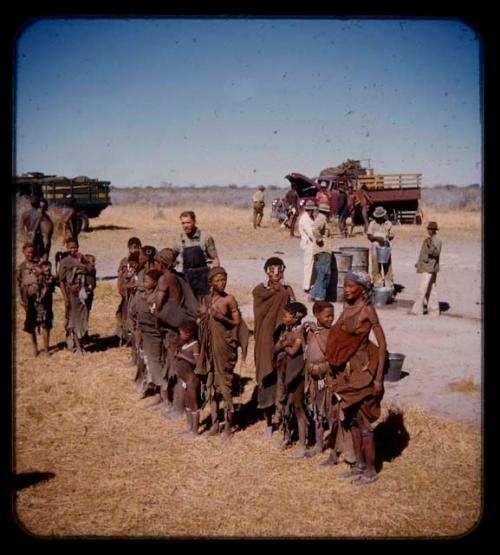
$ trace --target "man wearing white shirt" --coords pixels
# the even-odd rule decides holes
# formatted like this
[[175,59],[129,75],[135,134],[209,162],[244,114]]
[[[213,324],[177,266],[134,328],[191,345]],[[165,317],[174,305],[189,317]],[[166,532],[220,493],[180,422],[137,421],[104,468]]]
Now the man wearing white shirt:
[[313,215],[317,205],[311,199],[305,203],[303,212],[298,221],[298,225],[300,236],[300,247],[304,252],[304,269],[303,288],[305,292],[308,292],[311,286],[311,282],[314,262],[313,251],[313,246],[315,242],[313,231],[314,218]]

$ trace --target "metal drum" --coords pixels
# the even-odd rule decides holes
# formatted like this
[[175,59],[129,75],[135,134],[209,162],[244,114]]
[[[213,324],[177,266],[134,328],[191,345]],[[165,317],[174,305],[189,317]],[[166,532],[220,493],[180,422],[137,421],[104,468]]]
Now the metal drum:
[[365,247],[340,247],[339,251],[343,254],[352,255],[352,270],[360,270],[368,273],[369,255],[369,248]]
[[340,252],[341,251],[332,251],[332,260],[330,288],[331,290],[330,299],[341,303],[344,299],[344,280],[346,273],[352,268],[352,255]]

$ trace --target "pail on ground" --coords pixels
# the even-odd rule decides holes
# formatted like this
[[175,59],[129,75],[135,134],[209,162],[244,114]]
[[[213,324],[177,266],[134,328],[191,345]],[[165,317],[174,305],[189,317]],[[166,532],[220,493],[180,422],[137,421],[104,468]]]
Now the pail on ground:
[[401,373],[405,355],[401,353],[389,353],[388,357],[389,361],[389,367],[386,375],[384,380],[392,382],[397,381],[401,378]]
[[354,270],[360,270],[368,273],[369,255],[369,248],[365,247],[340,247],[339,250],[342,254],[347,254],[352,255],[352,264],[351,268]]
[[378,242],[375,246],[377,259],[379,263],[385,264],[389,261],[391,252],[391,247],[389,246],[381,246]]
[[382,306],[388,303],[392,297],[394,291],[393,287],[375,287],[372,289],[373,293],[373,298],[375,306]]

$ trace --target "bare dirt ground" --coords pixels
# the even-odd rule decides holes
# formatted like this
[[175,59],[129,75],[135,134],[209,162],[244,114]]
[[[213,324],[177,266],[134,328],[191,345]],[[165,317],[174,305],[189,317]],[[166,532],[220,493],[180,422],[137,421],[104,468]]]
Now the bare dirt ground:
[[[385,449],[379,481],[361,490],[334,478],[338,470],[319,468],[316,458],[297,462],[262,437],[263,422],[248,410],[255,381],[251,349],[246,364],[239,362],[236,372],[245,379],[239,402],[239,429],[230,445],[222,446],[217,438],[192,440],[176,434],[184,422],[164,420],[137,397],[133,382],[135,370],[127,365],[127,350],[114,341],[114,314],[118,301],[114,279],[119,260],[125,255],[127,239],[133,235],[162,249],[179,233],[178,213],[189,206],[157,210],[149,206],[110,206],[92,225],[92,231],[81,235],[81,251],[96,255],[99,281],[90,325],[93,342],[85,359],[63,350],[62,305],[59,291],[55,296],[56,318],[51,343],[58,346],[49,360],[30,359],[29,337],[22,332],[22,314],[17,314],[15,382],[15,450],[17,474],[55,473],[53,478],[17,491],[16,512],[23,527],[36,535],[61,535],[294,537],[429,537],[463,534],[480,518],[481,490],[482,339],[481,240],[479,213],[467,214],[425,212],[428,219],[438,220],[443,245],[441,271],[438,277],[439,300],[445,310],[438,320],[408,315],[418,280],[414,266],[426,227],[398,226],[392,250],[395,282],[405,287],[394,304],[378,309],[390,351],[406,354],[402,380],[386,383],[382,423],[378,426],[381,451]],[[273,225],[266,210],[263,229],[252,230],[249,210],[195,206],[200,227],[212,233],[229,277],[227,291],[235,294],[248,324],[253,329],[251,289],[264,278],[263,263],[268,256],[277,255],[286,260],[286,278],[302,302],[302,255],[298,239],[289,239],[288,231]],[[332,247],[368,245],[359,227],[350,239],[333,238]],[[337,318],[342,305],[335,303]],[[55,244],[52,256],[62,246]]]

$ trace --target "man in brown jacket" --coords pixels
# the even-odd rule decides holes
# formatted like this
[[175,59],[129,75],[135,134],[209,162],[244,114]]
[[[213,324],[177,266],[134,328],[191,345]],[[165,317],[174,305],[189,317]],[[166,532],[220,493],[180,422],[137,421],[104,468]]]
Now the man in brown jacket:
[[436,288],[436,279],[439,269],[439,263],[442,244],[440,239],[436,238],[438,227],[436,222],[429,222],[427,227],[428,237],[423,241],[418,260],[415,265],[417,269],[417,273],[421,274],[421,277],[417,292],[417,297],[409,314],[424,314],[426,303],[428,316],[439,316],[440,312]]

